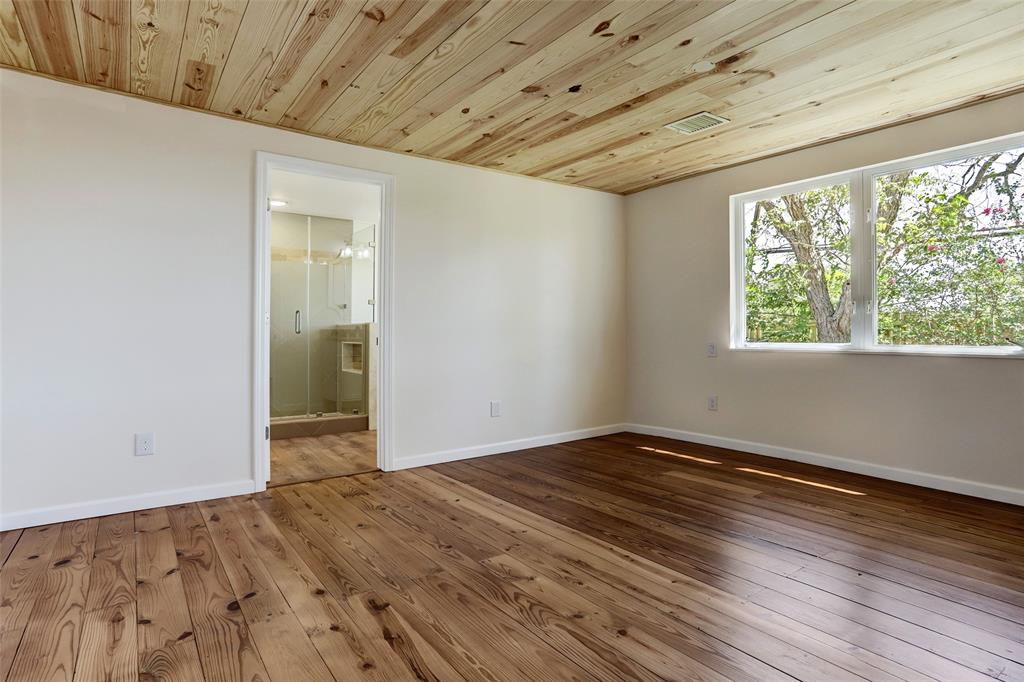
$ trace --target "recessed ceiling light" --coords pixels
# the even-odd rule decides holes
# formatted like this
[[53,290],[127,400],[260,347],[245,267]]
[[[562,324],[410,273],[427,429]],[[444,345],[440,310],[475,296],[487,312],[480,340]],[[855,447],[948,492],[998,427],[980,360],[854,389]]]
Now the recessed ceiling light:
[[715,68],[715,64],[710,61],[701,61],[695,63],[691,65],[691,71],[695,73],[706,73],[711,71]]
[[276,199],[271,199],[269,203],[271,207],[284,207],[288,205],[287,201]]

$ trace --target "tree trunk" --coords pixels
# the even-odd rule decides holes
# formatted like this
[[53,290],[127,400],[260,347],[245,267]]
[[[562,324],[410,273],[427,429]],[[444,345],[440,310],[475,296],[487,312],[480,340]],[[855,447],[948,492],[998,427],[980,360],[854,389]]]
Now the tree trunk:
[[797,261],[804,269],[804,276],[807,282],[806,293],[811,312],[814,319],[819,343],[840,343],[849,341],[852,310],[852,299],[849,280],[845,283],[838,307],[834,306],[829,293],[823,264],[813,241],[813,229],[802,202],[797,195],[787,195],[782,198],[793,222],[786,222],[771,202],[760,202],[763,210],[770,215],[776,226],[792,247]]

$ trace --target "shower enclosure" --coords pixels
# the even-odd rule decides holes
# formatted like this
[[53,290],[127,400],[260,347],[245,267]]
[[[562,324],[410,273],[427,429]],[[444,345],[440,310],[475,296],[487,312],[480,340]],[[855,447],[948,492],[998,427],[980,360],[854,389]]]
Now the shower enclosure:
[[374,320],[374,242],[376,225],[365,222],[274,211],[271,218],[270,411],[272,419],[368,414],[371,330]]

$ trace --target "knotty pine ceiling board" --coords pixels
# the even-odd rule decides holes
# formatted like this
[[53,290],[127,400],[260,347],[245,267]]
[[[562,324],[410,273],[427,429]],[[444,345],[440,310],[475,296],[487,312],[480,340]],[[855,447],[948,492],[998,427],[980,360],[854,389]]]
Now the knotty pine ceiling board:
[[[419,0],[0,0],[0,65],[347,142],[481,166],[620,193],[630,193],[678,179],[1014,93],[1024,91],[1024,2],[1013,0]],[[703,110],[727,118],[729,123],[686,137],[664,126]]]

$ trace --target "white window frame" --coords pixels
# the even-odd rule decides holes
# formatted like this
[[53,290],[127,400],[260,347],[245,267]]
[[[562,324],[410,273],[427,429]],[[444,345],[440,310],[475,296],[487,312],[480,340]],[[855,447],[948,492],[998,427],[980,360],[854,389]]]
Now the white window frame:
[[[1017,358],[1024,359],[1024,349],[1014,346],[896,345],[877,343],[877,333],[875,219],[876,194],[875,177],[902,171],[997,152],[1024,145],[1024,132],[939,151],[730,196],[730,218],[731,322],[730,347],[735,350],[820,352]],[[851,324],[851,343],[809,343],[751,342],[746,339],[745,262],[746,235],[744,206],[752,202],[844,183],[850,186],[851,279],[854,309]]]

